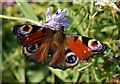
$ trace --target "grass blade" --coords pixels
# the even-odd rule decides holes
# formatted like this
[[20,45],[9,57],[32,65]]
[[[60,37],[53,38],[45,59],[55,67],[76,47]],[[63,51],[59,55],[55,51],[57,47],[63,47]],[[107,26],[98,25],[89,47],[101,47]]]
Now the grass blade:
[[39,21],[36,15],[33,10],[29,5],[28,3],[23,0],[16,0],[16,2],[20,8],[22,12],[25,16],[27,18],[34,20]]

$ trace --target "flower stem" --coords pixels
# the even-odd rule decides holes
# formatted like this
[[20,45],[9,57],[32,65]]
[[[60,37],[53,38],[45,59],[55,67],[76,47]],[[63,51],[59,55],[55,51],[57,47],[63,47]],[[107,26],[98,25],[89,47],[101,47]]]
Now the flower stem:
[[0,18],[10,19],[23,21],[27,21],[38,25],[40,23],[37,21],[25,18],[14,17],[2,15],[0,15]]
[[77,70],[80,71],[81,71],[86,68],[92,65],[94,63],[92,63],[88,64],[88,65],[83,67]]

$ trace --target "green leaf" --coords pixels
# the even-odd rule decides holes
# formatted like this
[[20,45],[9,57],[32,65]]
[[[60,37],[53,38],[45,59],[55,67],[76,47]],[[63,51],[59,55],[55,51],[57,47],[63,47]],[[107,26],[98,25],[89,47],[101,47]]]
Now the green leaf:
[[30,7],[28,3],[23,0],[16,0],[17,3],[21,10],[21,11],[25,16],[27,18],[34,20],[39,21],[39,20],[34,12],[34,10]]
[[68,73],[62,70],[58,69],[54,69],[50,67],[49,66],[49,70],[53,73],[60,79],[65,82],[70,81],[72,80],[67,80],[66,78],[68,75]]
[[89,80],[89,69],[87,67],[85,70],[85,78],[86,82],[89,82],[90,78]]
[[78,82],[79,76],[80,75],[78,71],[77,70],[74,74],[73,72],[73,82]]
[[82,29],[82,24],[80,25],[76,28],[80,35],[85,36],[85,33],[83,27]]
[[115,25],[108,25],[110,26],[106,26],[100,31],[102,32],[106,32],[117,28],[117,26]]

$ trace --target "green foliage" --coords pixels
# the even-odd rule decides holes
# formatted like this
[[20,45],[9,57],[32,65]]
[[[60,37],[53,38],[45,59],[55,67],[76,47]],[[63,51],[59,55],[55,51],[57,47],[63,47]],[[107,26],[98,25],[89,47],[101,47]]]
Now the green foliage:
[[30,7],[28,3],[24,1],[23,3],[23,0],[16,0],[16,1],[18,5],[21,10],[21,11],[25,16],[27,18],[39,21],[35,13],[34,14],[34,10]]
[[70,2],[33,2],[35,3],[18,2],[21,0],[16,0],[17,4],[15,3],[11,6],[5,9],[3,7],[2,12],[2,14],[6,15],[10,15],[16,17],[22,17],[37,21],[41,20],[45,21],[45,18],[46,8],[50,7],[54,7],[53,8],[55,12],[57,8],[63,8],[61,9],[67,8],[68,10],[66,17],[70,18],[71,22],[69,28],[65,30],[66,35],[67,34],[76,34],[90,37],[95,38],[106,43],[108,48],[107,49],[104,55],[95,55],[96,58],[93,58],[90,62],[80,63],[74,68],[70,68],[65,70],[54,69],[45,65],[36,64],[26,61],[23,55],[22,54],[21,47],[16,37],[12,34],[13,28],[15,25],[26,24],[32,24],[34,23],[29,23],[24,21],[22,22],[16,20],[4,19],[2,21],[2,39],[3,37],[2,43],[3,47],[2,52],[2,81],[5,82],[39,82],[43,83],[54,82],[60,83],[71,82],[109,82],[115,75],[119,76],[120,71],[119,64],[119,60],[114,59],[110,60],[109,59],[108,55],[109,57],[112,52],[115,56],[118,53],[120,53],[118,49],[117,41],[119,38],[120,18],[120,14],[118,13],[117,12],[114,16],[109,9],[103,9],[102,11],[98,11],[96,7],[93,2],[85,2],[83,3],[81,2],[77,4],[73,4]]

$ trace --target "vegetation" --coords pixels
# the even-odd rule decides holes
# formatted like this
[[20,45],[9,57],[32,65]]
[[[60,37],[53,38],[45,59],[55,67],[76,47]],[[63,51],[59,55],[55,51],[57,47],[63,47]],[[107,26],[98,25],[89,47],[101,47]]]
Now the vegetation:
[[[2,8],[1,11],[2,11],[2,15],[0,15],[0,18],[2,18],[2,71],[2,81],[5,82],[40,82],[44,84],[50,82],[64,83],[67,82],[104,82],[102,83],[109,82],[118,82],[120,78],[120,50],[119,52],[120,46],[120,12],[110,12],[116,10],[109,7],[105,7],[103,6],[100,10],[99,6],[95,6],[95,2],[81,2],[77,3],[67,2],[34,2],[30,3],[24,2],[19,2],[19,0],[16,0],[16,3],[14,3],[6,8]],[[15,25],[26,24],[34,24],[42,20],[44,22],[45,22],[45,18],[46,10],[48,7],[53,7],[53,13],[59,8],[63,9],[67,8],[67,13],[66,17],[68,17],[71,21],[69,28],[65,30],[66,35],[67,34],[76,34],[80,35],[94,38],[99,40],[107,44],[107,50],[106,50],[104,55],[95,55],[93,59],[92,59],[88,62],[80,62],[76,67],[67,69],[66,70],[54,69],[45,65],[35,64],[31,62],[26,61],[22,53],[22,47],[19,43],[17,38],[13,35],[13,28]]]

